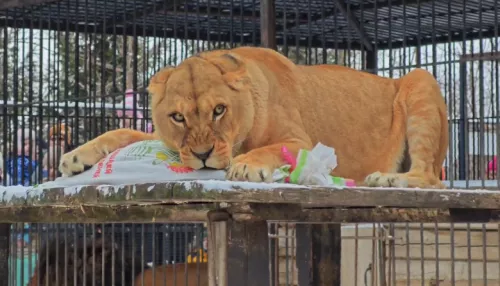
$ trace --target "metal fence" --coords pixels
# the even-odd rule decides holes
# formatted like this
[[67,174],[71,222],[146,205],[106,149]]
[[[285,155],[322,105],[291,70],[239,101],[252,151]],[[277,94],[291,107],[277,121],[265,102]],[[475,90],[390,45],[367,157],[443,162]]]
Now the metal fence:
[[[191,55],[207,49],[236,47],[243,45],[263,45],[275,47],[297,63],[306,64],[332,63],[344,65],[390,77],[400,77],[412,69],[420,67],[431,71],[438,80],[448,105],[451,144],[444,168],[444,177],[452,182],[457,180],[482,185],[498,185],[497,167],[499,110],[498,53],[497,1],[484,0],[470,1],[409,0],[403,1],[362,1],[288,0],[272,1],[271,9],[255,0],[243,1],[158,0],[140,1],[86,0],[36,1],[37,5],[16,6],[16,0],[0,6],[0,19],[3,24],[0,40],[2,87],[0,91],[2,122],[0,127],[3,154],[21,151],[38,157],[36,162],[42,161],[44,153],[52,153],[50,165],[56,165],[59,151],[47,147],[49,128],[61,122],[66,122],[72,146],[76,146],[106,131],[126,124],[121,118],[130,118],[127,126],[151,131],[148,95],[145,88],[150,76],[161,67],[176,64]],[[43,169],[33,162],[32,178],[31,184],[39,182],[44,176]],[[24,134],[33,144],[24,144],[18,129],[31,129],[34,133]],[[13,176],[9,184],[17,184],[19,177],[9,173],[8,168],[3,168],[3,177]],[[124,103],[127,93],[131,103]]]
[[[162,222],[153,224],[136,223],[50,224],[38,223],[12,224],[9,239],[9,285],[60,285],[132,285],[132,280],[137,285],[208,285],[209,259],[215,259],[212,263],[227,266],[226,279],[231,282],[222,285],[494,285],[498,283],[500,270],[500,247],[498,199],[500,192],[397,190],[336,190],[329,199],[325,199],[325,189],[280,188],[273,192],[264,190],[248,195],[250,189],[242,189],[216,196],[209,202],[202,197],[193,199],[193,193],[176,196],[173,200],[147,201],[137,199],[138,204],[103,200],[99,203],[93,203],[88,194],[61,194],[59,198],[70,202],[83,195],[88,198],[77,203],[36,205],[16,204],[0,208],[1,220],[10,222],[23,219],[27,214],[37,212],[46,215],[32,220],[41,222],[49,220],[67,221],[73,216],[78,221],[102,221],[106,219],[99,215],[103,208],[114,208],[119,215],[117,220],[141,222],[154,219]],[[208,211],[208,229],[202,224],[164,224],[165,221],[195,220],[201,210]],[[226,222],[226,230],[221,233],[214,225]],[[245,194],[247,199],[235,199]],[[1,231],[0,238],[9,232]],[[175,212],[183,216],[171,216]]]
[[[206,285],[206,260],[198,260],[204,237],[201,225],[176,227],[171,225],[151,224],[121,224],[109,224],[105,231],[101,224],[83,225],[56,225],[30,224],[28,228],[19,227],[11,232],[10,269],[11,285],[26,285],[35,272],[41,278],[40,285],[44,285],[44,275],[50,276],[51,285],[90,285],[93,280],[98,285],[131,285],[129,281],[135,280],[136,285]],[[342,245],[339,260],[341,285],[409,285],[447,285],[495,285],[499,282],[500,260],[499,230],[498,224],[460,223],[447,224],[421,223],[367,223],[363,224],[343,224],[341,230]],[[270,285],[301,285],[298,278],[305,273],[299,273],[297,258],[305,249],[304,245],[298,245],[296,231],[300,230],[300,224],[280,223],[269,223],[270,248],[269,255],[272,269]],[[166,272],[167,267],[176,267],[176,271]],[[150,267],[150,271],[141,276],[142,270]],[[189,256],[190,265],[184,264]],[[181,252],[182,246],[188,246]],[[158,284],[150,284],[151,280]]]
[[[127,127],[153,132],[146,85],[151,75],[163,66],[177,64],[184,59],[203,50],[251,45],[275,48],[299,64],[339,64],[389,77],[399,77],[418,67],[430,70],[439,82],[448,107],[451,140],[448,155],[443,166],[443,176],[451,187],[477,187],[498,189],[500,182],[496,157],[500,150],[497,139],[500,135],[500,104],[498,16],[500,3],[494,0],[458,1],[426,0],[277,0],[271,1],[177,0],[9,0],[0,2],[0,101],[1,181],[3,185],[31,185],[54,179],[58,175],[56,168],[61,154],[111,129]],[[107,279],[130,280],[134,263],[139,262],[142,270],[149,262],[160,268],[151,272],[152,277],[161,277],[161,270],[184,278],[189,273],[203,273],[199,263],[184,263],[200,249],[204,237],[201,225],[153,224],[89,224],[57,225],[34,223],[27,228],[12,228],[10,239],[11,266],[10,285],[23,285],[37,270],[35,260],[47,257],[46,272],[54,271],[52,286],[70,276],[78,286],[85,282],[107,285]],[[405,225],[376,224],[366,227],[347,225],[342,228],[342,285],[484,285],[498,281],[498,229],[491,225],[482,225],[474,233],[475,225],[466,225],[465,230],[454,225],[444,226]],[[300,274],[293,254],[300,243],[293,238],[301,236],[293,225],[278,228],[277,224],[269,223],[269,255],[273,270],[271,285],[299,285]],[[66,249],[67,245],[84,248],[88,243],[112,250],[111,259],[130,254],[130,264],[123,269],[82,261],[82,257],[97,257],[76,252],[61,256],[50,251]],[[95,267],[117,274],[98,283]],[[196,272],[165,270],[181,262],[183,270],[196,265]],[[59,270],[54,264],[74,267]],[[108,252],[100,250],[99,255],[107,259]],[[52,235],[63,241],[50,243]],[[87,266],[95,271],[86,276]]]
[[[136,223],[102,224],[26,224],[14,224],[10,235],[9,285],[131,285],[134,280],[136,285],[196,285],[191,264],[201,265],[196,274],[203,279],[206,272],[206,236],[203,224],[140,224]],[[145,268],[151,270],[138,278]],[[188,273],[191,282],[184,284]],[[150,284],[154,280],[158,284]]]
[[[340,274],[341,285],[479,285],[496,285],[499,280],[499,233],[498,224],[459,223],[364,223],[362,224],[343,224],[341,229]],[[273,285],[301,285],[299,271],[297,267],[297,252],[301,252],[297,236],[297,224],[281,224],[283,226],[271,225],[279,230],[277,234],[269,235],[275,241],[271,249],[274,260],[271,262],[274,268]]]
[[9,285],[134,285],[170,285],[206,285],[207,274],[206,231],[202,224],[133,224],[129,223],[109,224],[38,224],[20,224],[11,231],[9,270]]

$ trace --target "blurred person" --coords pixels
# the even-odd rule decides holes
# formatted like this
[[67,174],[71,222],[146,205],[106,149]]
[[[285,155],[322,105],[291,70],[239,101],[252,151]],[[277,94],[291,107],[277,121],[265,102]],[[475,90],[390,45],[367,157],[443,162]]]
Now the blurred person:
[[0,152],[0,184],[4,183],[3,182],[4,166],[3,154],[4,153]]
[[496,178],[497,168],[497,156],[494,156],[492,160],[488,162],[487,171],[486,175],[487,179],[494,179]]
[[6,165],[7,173],[7,178],[5,178],[7,185],[11,185],[18,184],[16,185],[30,186],[32,177],[38,167],[38,157],[42,146],[37,141],[35,131],[27,129],[18,129],[16,135],[17,147],[16,150],[12,150],[10,155],[7,159]]
[[60,123],[52,126],[49,130],[48,145],[48,149],[44,156],[43,161],[43,182],[54,180],[61,175],[58,169],[59,162],[62,155],[74,149],[71,143],[72,135],[72,129],[64,123]]
[[[13,249],[15,255],[12,255],[9,260],[9,268],[16,273],[14,278],[16,283],[12,285],[26,285],[30,278],[30,273],[34,273],[37,260],[37,253],[36,249],[37,237],[36,233],[30,233],[30,223],[16,223],[11,225],[11,235],[17,237],[17,249]],[[31,253],[29,249],[29,248],[31,248]]]
[[30,223],[21,223],[23,224],[18,224],[17,223],[15,231],[17,234],[17,243],[18,249],[29,246],[31,243],[30,227],[31,227]]
[[[133,106],[134,108],[134,93],[132,89],[127,89],[125,95],[125,114],[122,109],[117,108],[116,113],[119,118],[120,116],[120,120],[119,127],[122,128],[126,128],[133,129],[134,127],[133,123],[134,113]],[[142,129],[143,123],[147,122],[144,118],[143,113],[138,106],[135,113],[136,117],[136,129]],[[152,123],[146,123],[145,129],[146,128],[145,132],[150,133],[152,132]]]

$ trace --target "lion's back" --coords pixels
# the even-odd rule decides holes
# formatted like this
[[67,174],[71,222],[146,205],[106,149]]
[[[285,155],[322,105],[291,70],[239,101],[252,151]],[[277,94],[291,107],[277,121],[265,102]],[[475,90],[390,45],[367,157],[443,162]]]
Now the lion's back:
[[[242,47],[231,50],[236,54],[257,64],[266,75],[266,79],[273,87],[271,87],[274,104],[280,104],[285,108],[296,108],[300,114],[305,128],[314,142],[324,140],[326,126],[330,126],[329,131],[344,133],[344,127],[348,125],[357,130],[373,129],[373,125],[377,125],[376,130],[383,134],[389,132],[392,118],[393,104],[397,91],[397,80],[383,77],[344,66],[331,64],[309,65],[296,64],[283,55],[271,49],[250,47]],[[343,127],[339,126],[331,127],[332,122],[341,123]],[[370,120],[361,120],[365,118],[373,118]],[[320,129],[318,125],[325,126]]]
[[361,71],[349,67],[331,64],[306,65],[296,64],[285,56],[274,50],[266,48],[254,47],[240,47],[232,50],[235,53],[259,65],[265,72],[271,74],[270,80],[276,80],[280,87],[287,91],[286,96],[293,94],[302,94],[308,97],[321,100],[324,97],[336,97],[335,94],[341,94],[338,96],[346,96],[353,93],[357,93],[363,97],[370,93],[371,98],[376,98],[378,94],[387,98],[390,94],[394,95],[396,87],[396,80]]

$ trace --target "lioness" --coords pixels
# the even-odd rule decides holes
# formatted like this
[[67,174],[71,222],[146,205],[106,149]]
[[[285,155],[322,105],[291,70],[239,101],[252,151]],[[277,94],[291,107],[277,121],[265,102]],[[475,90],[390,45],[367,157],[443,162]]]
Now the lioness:
[[281,153],[283,144],[295,155],[300,148],[310,149],[318,142],[336,148],[338,163],[332,175],[354,179],[359,185],[396,187],[444,188],[439,176],[448,145],[448,126],[446,106],[437,81],[426,70],[416,69],[399,79],[389,79],[337,65],[297,65],[274,50],[254,47],[241,47],[230,50],[213,50],[190,57],[174,68],[163,68],[151,78],[148,89],[152,96],[152,114],[156,131],[153,135],[127,129],[109,131],[63,156],[59,168],[63,174],[70,176],[83,171],[96,163],[112,151],[137,141],[156,138],[162,140],[166,146],[179,151],[183,164],[196,169],[207,167],[217,169],[227,169],[227,179],[239,181],[270,182],[274,169],[284,164]]

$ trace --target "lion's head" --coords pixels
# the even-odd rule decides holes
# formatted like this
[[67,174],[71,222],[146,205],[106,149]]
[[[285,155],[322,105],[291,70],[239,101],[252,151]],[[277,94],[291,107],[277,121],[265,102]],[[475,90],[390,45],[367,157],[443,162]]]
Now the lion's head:
[[206,167],[218,169],[222,169],[228,166],[233,155],[237,150],[252,127],[254,115],[254,106],[252,101],[249,75],[244,60],[237,55],[229,53],[211,52],[188,58],[175,68],[165,68],[156,73],[150,81],[148,89],[152,96],[152,112],[157,134],[168,147],[178,151],[184,164],[195,169]]

